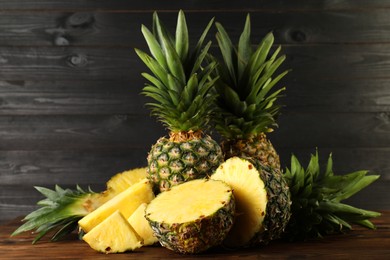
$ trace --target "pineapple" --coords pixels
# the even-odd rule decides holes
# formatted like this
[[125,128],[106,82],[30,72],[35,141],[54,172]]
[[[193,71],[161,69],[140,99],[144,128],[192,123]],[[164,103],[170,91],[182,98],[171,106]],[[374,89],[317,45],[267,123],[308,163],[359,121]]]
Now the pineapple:
[[282,234],[289,220],[291,214],[290,209],[291,202],[289,189],[281,173],[268,166],[263,166],[257,159],[247,158],[231,157],[218,167],[216,171],[210,178],[214,180],[220,180],[225,182],[232,187],[236,202],[236,217],[232,228],[224,242],[224,245],[230,248],[249,247],[264,245],[270,241],[279,238]]
[[209,56],[209,62],[218,62],[214,77],[219,77],[215,84],[215,89],[218,95],[215,101],[217,111],[214,118],[216,129],[223,137],[222,148],[226,158],[243,155],[257,158],[265,165],[280,170],[280,159],[272,144],[267,138],[266,133],[271,132],[276,125],[276,118],[281,108],[275,102],[284,88],[271,91],[274,86],[286,75],[288,70],[274,76],[275,72],[285,59],[284,55],[278,57],[280,50],[280,45],[270,56],[269,54],[274,41],[273,33],[268,33],[254,51],[250,41],[250,17],[248,13],[244,29],[239,40],[237,49],[233,44],[227,33],[221,24],[216,23],[217,31],[216,36],[223,60],[219,61],[215,56]]
[[119,173],[113,176],[106,184],[107,188],[106,187],[107,192],[113,194],[112,198],[113,197],[118,194],[120,193],[141,180],[147,177],[147,171],[146,167],[142,167],[144,168],[137,168]]
[[368,219],[380,216],[380,213],[357,208],[340,202],[355,194],[379,178],[379,175],[367,175],[368,171],[358,171],[343,175],[336,175],[333,171],[333,161],[330,154],[324,171],[320,171],[318,150],[315,155],[312,155],[309,163],[306,169],[302,167],[296,156],[292,155],[291,160],[291,167],[285,171],[284,176],[291,190],[292,204],[291,208],[292,215],[286,229],[285,238],[292,241],[320,238],[325,235],[338,233],[352,229],[352,224],[356,224],[373,229],[376,227]]
[[153,114],[169,129],[169,137],[161,137],[152,147],[147,157],[149,178],[155,185],[156,192],[168,190],[173,186],[190,180],[207,177],[212,173],[223,160],[222,150],[217,142],[204,132],[213,111],[213,101],[215,97],[211,90],[215,80],[209,77],[216,65],[212,62],[204,68],[202,64],[212,42],[208,42],[203,48],[203,43],[208,31],[212,24],[213,20],[209,22],[193,51],[190,50],[188,32],[184,12],[179,11],[175,37],[171,35],[161,22],[156,12],[153,17],[153,33],[143,25],[141,29],[152,56],[138,49],[134,49],[137,54],[153,74],[141,73],[149,81],[143,89],[143,94],[153,99],[154,103],[149,103]]
[[158,240],[154,234],[152,229],[145,217],[145,211],[147,204],[148,203],[142,203],[137,209],[128,219],[129,222],[132,227],[134,227],[135,231],[142,237],[144,246],[152,245],[158,242]]
[[84,217],[78,221],[78,224],[84,232],[88,232],[114,212],[118,209],[126,219],[143,203],[148,203],[154,198],[154,194],[152,190],[152,186],[149,181],[145,178],[127,189],[102,205],[95,210]]
[[90,247],[97,251],[105,253],[119,253],[127,251],[132,251],[142,246],[142,239],[133,228],[120,212],[117,210],[89,232],[83,236],[83,240],[88,243]]
[[56,230],[56,232],[52,235],[51,240],[56,241],[75,230],[78,226],[77,222],[82,218],[121,192],[125,187],[125,182],[129,186],[146,177],[146,168],[139,168],[130,170],[114,175],[107,183],[107,187],[106,191],[99,193],[93,192],[91,189],[85,190],[77,186],[75,190],[69,189],[64,189],[57,185],[54,190],[42,187],[34,187],[46,198],[36,203],[41,207],[26,216],[23,220],[26,222],[12,233],[13,236],[26,231],[34,230],[38,233],[33,241],[33,245],[49,232]]
[[160,193],[146,208],[146,217],[161,245],[176,252],[187,254],[193,254],[202,252],[212,247],[220,244],[226,236],[233,223],[235,208],[235,202],[232,190],[226,183],[220,181],[204,179],[196,179],[173,187],[168,191]]

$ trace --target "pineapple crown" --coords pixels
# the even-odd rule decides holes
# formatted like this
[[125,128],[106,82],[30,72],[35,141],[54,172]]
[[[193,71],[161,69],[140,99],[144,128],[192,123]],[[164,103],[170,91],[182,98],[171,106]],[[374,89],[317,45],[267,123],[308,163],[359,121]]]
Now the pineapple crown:
[[11,235],[14,236],[26,231],[34,230],[38,233],[33,241],[33,245],[50,231],[57,230],[51,238],[51,241],[56,241],[62,238],[66,235],[74,231],[78,226],[78,220],[80,219],[88,213],[83,207],[84,199],[90,195],[95,194],[91,189],[85,190],[78,186],[77,185],[75,190],[69,189],[64,189],[57,185],[56,185],[54,190],[42,187],[35,187],[35,189],[41,193],[45,198],[36,204],[41,207],[26,216],[23,220],[25,223],[15,230]]
[[194,48],[190,50],[188,29],[184,13],[181,9],[178,14],[175,36],[174,38],[160,20],[156,12],[153,15],[153,32],[143,25],[141,28],[142,33],[150,50],[151,56],[138,49],[135,49],[136,53],[153,74],[143,73],[141,75],[149,81],[143,89],[143,94],[155,100],[147,105],[151,108],[152,114],[158,118],[171,132],[183,132],[196,131],[205,129],[209,122],[213,108],[213,101],[216,95],[210,91],[214,83],[215,79],[210,80],[210,75],[216,66],[216,62],[211,62],[206,67],[201,67],[211,45],[211,41],[203,45],[206,36],[212,24],[214,19],[209,22]]
[[325,235],[341,232],[352,228],[351,224],[357,224],[372,229],[376,227],[368,219],[380,216],[380,213],[357,208],[340,202],[355,194],[379,178],[379,175],[367,175],[368,171],[358,171],[343,175],[335,175],[333,171],[333,163],[332,156],[329,155],[325,171],[320,172],[318,150],[315,155],[312,155],[307,168],[303,168],[297,158],[293,154],[291,158],[291,167],[286,169],[284,176],[290,189],[292,202],[291,208],[292,214],[289,222],[286,228],[285,237],[290,240],[304,240],[314,238],[320,238]]
[[250,16],[248,13],[244,28],[239,39],[237,47],[234,46],[226,31],[220,23],[216,23],[217,31],[216,37],[223,60],[219,62],[215,56],[209,55],[208,61],[218,62],[215,72],[219,77],[215,84],[215,88],[218,95],[216,101],[216,105],[218,112],[214,118],[217,131],[225,138],[230,139],[247,138],[258,133],[271,131],[271,128],[277,126],[275,121],[281,107],[275,104],[275,102],[285,88],[280,88],[274,91],[272,89],[289,71],[284,71],[274,77],[275,72],[285,59],[284,55],[278,57],[281,48],[280,46],[270,55],[271,48],[274,41],[273,33],[269,33],[265,36],[257,47],[254,50],[250,41]]

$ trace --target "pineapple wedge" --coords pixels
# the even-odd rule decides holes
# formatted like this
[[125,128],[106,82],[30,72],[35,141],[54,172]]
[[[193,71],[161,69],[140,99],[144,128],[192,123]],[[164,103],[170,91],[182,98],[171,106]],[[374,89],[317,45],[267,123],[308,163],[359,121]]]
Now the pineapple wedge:
[[106,184],[107,188],[106,192],[110,193],[115,194],[115,195],[120,193],[141,180],[145,178],[147,178],[147,168],[145,167],[143,168],[137,168],[119,173],[118,173],[112,177],[110,179]]
[[145,210],[147,206],[147,203],[142,203],[137,209],[128,219],[129,223],[142,238],[144,242],[144,246],[152,245],[158,242],[157,238],[154,234],[152,229],[149,223],[145,217]]
[[104,204],[86,216],[79,220],[78,224],[83,231],[88,232],[117,210],[121,212],[126,219],[130,217],[133,212],[143,203],[149,203],[154,197],[151,183],[150,183],[146,178],[133,185]]
[[133,228],[120,212],[121,211],[117,210],[89,232],[83,236],[83,240],[88,243],[90,247],[97,251],[105,253],[119,253],[131,250],[132,251],[143,246],[142,239]]

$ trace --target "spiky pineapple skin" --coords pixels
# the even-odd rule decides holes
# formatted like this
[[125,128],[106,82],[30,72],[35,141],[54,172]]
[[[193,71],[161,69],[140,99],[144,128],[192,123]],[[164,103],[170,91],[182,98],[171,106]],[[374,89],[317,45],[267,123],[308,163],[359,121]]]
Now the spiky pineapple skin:
[[260,135],[249,137],[245,139],[223,140],[221,144],[222,149],[225,156],[225,160],[235,156],[239,157],[243,156],[255,158],[261,161],[263,165],[268,166],[275,169],[281,169],[280,158],[274,147],[271,142],[264,133],[260,133]]
[[266,209],[266,215],[263,224],[264,229],[259,232],[253,237],[249,243],[250,246],[254,246],[267,244],[271,241],[281,237],[291,217],[291,196],[289,188],[280,170],[264,165],[258,160],[251,158],[245,158],[248,160],[259,170],[261,178],[265,184],[265,189],[266,187],[268,201]]
[[221,148],[217,142],[207,135],[199,136],[183,141],[174,141],[166,137],[161,137],[152,147],[147,157],[148,165],[148,177],[151,182],[154,183],[155,190],[162,192],[168,190],[172,187],[190,180],[204,178],[212,174],[212,173],[223,161],[223,154]]
[[221,208],[213,214],[204,218],[200,218],[193,222],[167,224],[169,223],[158,222],[151,219],[146,216],[153,230],[161,245],[173,251],[185,254],[195,254],[203,252],[210,248],[221,244],[232,226],[234,221],[235,203],[234,196],[231,196],[231,199]]

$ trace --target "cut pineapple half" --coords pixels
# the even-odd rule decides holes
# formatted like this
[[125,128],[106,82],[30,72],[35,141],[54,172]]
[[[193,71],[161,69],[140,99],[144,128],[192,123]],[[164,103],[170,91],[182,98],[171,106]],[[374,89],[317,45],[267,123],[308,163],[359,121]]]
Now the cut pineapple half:
[[220,244],[226,236],[233,223],[235,208],[235,204],[232,189],[224,182],[212,180],[196,179],[173,187],[168,191],[160,193],[146,208],[146,217],[161,245],[176,252],[185,253],[201,253],[209,248]]
[[119,210],[117,210],[85,235],[83,236],[83,240],[88,243],[90,247],[97,251],[105,253],[119,253],[131,250],[131,251],[141,247],[143,244],[142,239],[124,217]]
[[234,195],[236,199],[236,213],[235,222],[224,243],[230,247],[239,247],[248,243],[263,227],[263,222],[266,214],[267,198],[267,193],[264,183],[260,177],[258,171],[254,165],[248,161],[237,157],[233,157],[224,162],[211,177],[211,179],[224,181],[231,186],[234,191]]
[[126,219],[143,203],[149,203],[154,197],[151,183],[147,179],[143,179],[130,187],[107,202],[105,203],[95,210],[81,219],[80,219],[78,223],[81,228],[86,232],[88,232],[117,210],[121,212]]
[[128,219],[129,223],[142,238],[144,242],[144,246],[152,245],[158,242],[157,238],[154,234],[152,229],[149,223],[145,217],[145,210],[147,206],[147,203],[142,203],[137,209]]
[[143,168],[137,168],[119,173],[110,178],[110,179],[106,184],[108,193],[118,194],[125,190],[136,183],[145,178],[147,178],[147,168],[145,167]]

